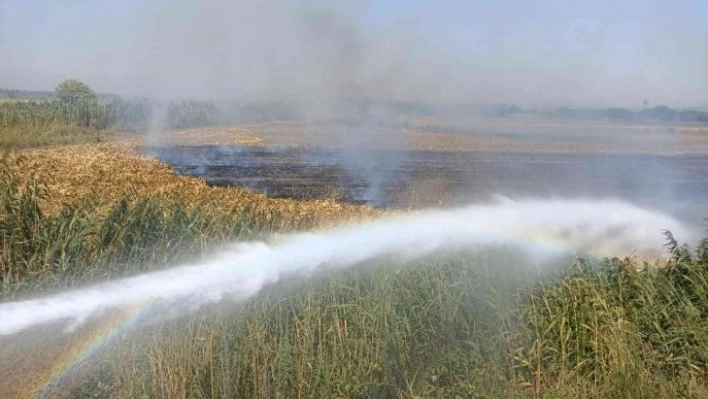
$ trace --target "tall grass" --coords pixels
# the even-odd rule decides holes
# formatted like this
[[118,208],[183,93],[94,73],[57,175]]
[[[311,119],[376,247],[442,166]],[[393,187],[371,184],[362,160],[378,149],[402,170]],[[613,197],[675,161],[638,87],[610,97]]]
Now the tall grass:
[[[266,397],[351,398],[525,397],[634,398],[699,398],[708,396],[706,381],[706,304],[684,300],[666,303],[667,293],[681,289],[673,282],[665,293],[653,288],[659,279],[675,272],[656,271],[646,276],[629,268],[615,269],[610,276],[599,270],[580,271],[581,263],[571,268],[571,274],[554,283],[528,282],[533,276],[521,269],[524,260],[499,251],[493,258],[465,254],[427,259],[405,265],[385,262],[312,280],[282,283],[241,306],[230,305],[216,306],[198,314],[124,333],[106,350],[83,364],[51,397],[200,398]],[[643,289],[645,300],[656,305],[615,301],[625,291],[615,279]],[[692,277],[705,277],[705,272],[696,268]],[[686,289],[706,289],[705,281]],[[677,317],[686,313],[696,313],[689,317]]]
[[114,122],[111,107],[107,104],[95,102],[89,102],[76,105],[63,104],[57,101],[33,101],[18,101],[0,102],[0,146],[7,148],[22,148],[54,144],[64,144],[101,141],[102,136],[99,132],[112,126]]
[[132,203],[125,199],[118,202],[107,212],[103,212],[95,199],[88,198],[79,206],[69,206],[57,215],[44,215],[40,207],[41,199],[49,194],[40,180],[33,180],[23,186],[5,163],[0,162],[0,260],[0,294],[9,295],[16,291],[36,290],[51,287],[66,287],[87,282],[141,272],[171,264],[186,257],[204,253],[209,246],[217,243],[247,238],[269,231],[306,228],[312,224],[308,214],[286,220],[276,211],[256,210],[247,204],[236,206],[230,212],[215,211],[216,207],[207,202],[192,207],[177,199],[147,198]]
[[69,144],[101,141],[104,137],[103,132],[107,130],[132,131],[146,131],[153,128],[170,129],[188,127],[208,126],[216,123],[214,107],[211,103],[188,102],[184,103],[170,103],[164,116],[155,115],[154,105],[146,100],[135,100],[127,101],[116,98],[105,102],[94,101],[75,104],[67,104],[57,101],[16,101],[0,102],[0,145],[7,148],[24,148],[55,144]]
[[522,296],[524,326],[530,342],[517,356],[528,379],[537,391],[603,397],[707,397],[706,381],[708,366],[708,265],[703,255],[706,248],[705,242],[693,256],[675,254],[672,264],[662,269],[648,267],[642,268],[632,262],[615,260],[606,262],[598,269],[578,261],[560,281],[547,285],[539,285]]
[[106,130],[131,131],[166,130],[212,126],[240,123],[249,123],[295,117],[293,111],[282,104],[251,104],[231,103],[218,105],[210,101],[179,101],[161,102],[144,99],[123,99],[116,97],[96,101],[68,104],[52,100],[6,101],[0,102],[0,144],[4,147],[15,147],[22,148],[52,144],[64,144],[99,141],[103,138],[100,132]]
[[13,101],[0,103],[0,128],[15,128],[20,127],[36,130],[42,130],[57,126],[67,126],[99,130],[111,128],[120,128],[128,130],[143,130],[149,128],[151,123],[161,124],[168,128],[177,128],[206,126],[217,123],[216,107],[213,103],[189,101],[183,102],[170,102],[164,106],[165,110],[164,121],[153,115],[153,106],[159,106],[146,100],[129,100],[114,99],[108,102],[91,101],[74,104],[68,104],[57,101]]
[[[506,343],[503,334],[506,317],[505,305],[496,299],[500,287],[487,284],[492,270],[480,268],[464,259],[431,260],[430,263],[397,268],[386,265],[371,265],[364,271],[354,271],[305,282],[278,285],[239,309],[215,308],[201,314],[140,331],[141,339],[125,339],[131,344],[115,348],[114,355],[97,359],[95,365],[105,373],[98,378],[106,385],[115,387],[114,395],[126,397],[206,397],[226,398],[247,397],[367,398],[424,397],[524,396],[516,383],[512,363],[504,356]],[[93,390],[80,379],[72,392]],[[115,356],[135,361],[114,363]],[[118,381],[130,382],[120,387]]]
[[18,101],[0,103],[0,126],[5,127],[22,126],[37,129],[43,129],[53,125],[61,125],[76,126],[94,129],[104,129],[110,126],[113,122],[109,104],[94,102],[84,102],[77,105],[67,104],[56,101]]
[[[630,259],[578,260],[561,272],[550,269],[540,275],[521,254],[502,248],[478,254],[458,253],[410,262],[383,260],[345,272],[325,274],[311,280],[293,280],[273,286],[246,303],[216,305],[193,314],[119,333],[104,350],[82,360],[70,374],[53,386],[31,385],[49,397],[86,398],[229,398],[246,397],[291,398],[545,397],[614,398],[708,398],[708,243],[691,252],[666,235],[672,259],[664,268],[647,267]],[[0,168],[0,275],[4,300],[16,299],[42,290],[69,287],[157,268],[206,253],[215,242],[250,238],[265,231],[310,227],[306,219],[286,222],[275,213],[253,211],[246,203],[229,212],[214,212],[208,203],[190,209],[176,200],[149,198],[136,202],[120,201],[107,213],[97,212],[97,201],[89,199],[54,216],[42,215],[38,199],[49,194],[37,180],[22,186],[7,168]],[[0,360],[0,376],[10,375],[2,393],[12,398],[28,391],[20,386],[36,380],[47,369],[91,342],[90,325],[81,340],[46,332],[30,344],[0,342],[0,355],[16,349],[20,356]]]

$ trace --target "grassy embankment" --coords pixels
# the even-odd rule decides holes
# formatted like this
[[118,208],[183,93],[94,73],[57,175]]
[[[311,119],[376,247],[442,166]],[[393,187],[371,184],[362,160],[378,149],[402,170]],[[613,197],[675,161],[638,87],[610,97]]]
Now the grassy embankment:
[[[633,260],[579,261],[561,272],[540,275],[529,272],[522,256],[501,250],[477,256],[462,253],[399,265],[383,261],[353,270],[271,288],[240,306],[218,306],[165,323],[124,331],[93,356],[83,359],[48,392],[47,397],[203,398],[262,397],[615,397],[619,398],[708,397],[708,245],[690,253],[676,246],[672,263],[664,269],[638,268]],[[91,146],[32,152],[7,158],[0,168],[0,293],[4,301],[154,269],[205,255],[219,242],[249,239],[273,230],[304,229],[360,211],[331,203],[303,205],[294,201],[275,201],[234,190],[208,188],[199,180],[170,176],[166,166],[122,155],[117,150]],[[52,374],[106,329],[100,322],[79,331],[80,340],[54,331],[33,341],[32,333],[19,339],[0,338],[0,381],[3,397],[22,397],[42,391]],[[47,177],[46,164],[61,164],[56,178]],[[104,194],[89,196],[89,186],[104,188]]]

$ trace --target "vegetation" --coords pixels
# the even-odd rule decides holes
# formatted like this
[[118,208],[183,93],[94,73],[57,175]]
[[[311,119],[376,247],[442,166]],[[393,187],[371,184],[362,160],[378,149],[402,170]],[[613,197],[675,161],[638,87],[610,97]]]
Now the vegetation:
[[61,103],[71,105],[77,105],[85,103],[94,103],[97,99],[96,93],[86,84],[76,79],[69,79],[61,82],[55,89],[55,94],[57,98]]
[[[502,249],[479,255],[462,253],[403,264],[387,260],[307,281],[292,281],[275,286],[241,306],[222,304],[189,316],[120,332],[106,347],[86,358],[58,383],[45,385],[43,376],[70,354],[87,351],[85,344],[106,333],[100,322],[85,329],[86,340],[72,335],[43,335],[42,343],[0,345],[0,387],[10,398],[38,390],[51,397],[165,397],[323,397],[623,397],[708,397],[708,242],[692,253],[667,236],[674,259],[665,269],[648,268],[631,260],[578,261],[563,273],[532,274],[521,255]],[[41,211],[42,198],[51,194],[39,181],[21,182],[8,167],[3,167],[0,194],[0,273],[3,299],[18,299],[37,291],[70,287],[158,268],[207,253],[214,244],[227,240],[252,238],[267,231],[310,227],[312,219],[300,218],[286,222],[277,212],[257,211],[246,203],[226,213],[205,205],[187,206],[179,200],[147,197],[137,201],[121,200],[107,212],[97,212],[97,201],[89,199],[48,216]],[[20,383],[12,384],[15,370],[26,370]],[[19,349],[20,357],[5,354]]]
[[[235,397],[392,398],[599,398],[708,398],[708,240],[691,252],[666,233],[671,262],[659,269],[632,259],[583,259],[538,273],[521,254],[504,248],[473,254],[463,252],[408,262],[382,260],[347,271],[279,283],[243,304],[218,304],[191,314],[139,324],[133,329],[116,329],[128,316],[113,311],[69,334],[57,333],[55,325],[28,332],[21,337],[0,337],[0,392],[2,397],[103,398],[231,398]],[[274,231],[308,229],[324,223],[322,214],[331,219],[357,213],[341,204],[273,200],[236,190],[208,188],[203,181],[174,176],[167,166],[138,158],[101,145],[83,149],[41,149],[0,160],[0,301],[18,300],[46,292],[81,286],[201,258],[223,242],[254,239]],[[147,102],[98,99],[94,101],[32,101],[0,102],[0,145],[20,147],[101,140],[106,129],[143,129],[154,116]],[[182,127],[223,122],[217,108],[199,103],[174,103],[163,109],[169,127]],[[167,312],[157,308],[142,321]]]
[[101,131],[115,125],[115,112],[110,104],[97,102],[97,95],[85,84],[77,80],[65,80],[57,86],[54,101],[41,93],[28,93],[9,91],[8,96],[15,99],[18,94],[29,94],[32,99],[24,101],[0,101],[0,146],[7,148],[22,148],[54,144],[64,144],[101,141],[104,136]]
[[57,144],[69,144],[105,141],[107,131],[130,132],[179,129],[196,127],[215,126],[237,123],[249,123],[290,117],[293,115],[278,105],[255,105],[233,104],[225,105],[223,109],[208,101],[186,101],[163,103],[152,102],[144,99],[99,98],[86,86],[82,86],[77,83],[58,87],[57,99],[10,101],[0,101],[0,146],[4,148],[27,148]]
[[[161,102],[144,99],[125,99],[112,95],[99,95],[82,82],[70,79],[59,84],[52,96],[52,92],[23,92],[15,90],[0,90],[0,98],[7,98],[0,102],[0,145],[4,148],[25,148],[57,144],[68,144],[105,141],[107,130],[127,132],[165,130],[264,122],[302,118],[297,109],[305,104],[282,102],[261,103],[197,101],[181,101]],[[403,117],[429,115],[455,116],[475,114],[499,117],[505,117],[521,114],[534,114],[569,119],[591,119],[639,122],[708,122],[708,113],[695,110],[676,110],[663,106],[637,111],[616,108],[593,110],[563,108],[547,113],[525,110],[513,104],[467,104],[438,108],[425,104],[406,102],[388,102],[380,103],[367,100],[357,101],[353,100],[347,103],[349,114],[342,117],[339,123],[361,124],[363,120],[370,124],[377,118],[371,118],[383,107],[394,116]],[[378,119],[375,124],[383,126],[391,121]]]
[[36,290],[54,287],[66,287],[99,278],[110,278],[170,264],[185,255],[204,252],[206,243],[215,243],[249,237],[260,232],[305,227],[311,224],[307,214],[286,220],[276,211],[254,208],[248,204],[233,207],[229,212],[219,211],[207,202],[188,206],[182,199],[148,198],[135,201],[122,198],[106,212],[102,212],[97,200],[88,198],[80,204],[67,207],[57,214],[45,215],[42,211],[41,202],[48,194],[45,186],[35,179],[22,187],[17,178],[6,165],[0,169],[0,176],[3,180],[0,192],[0,249],[0,294],[11,297],[18,290]]
[[105,135],[100,131],[109,127],[111,123],[110,109],[107,105],[93,102],[79,105],[66,104],[55,101],[27,101],[25,102],[0,102],[0,146],[7,148],[23,148],[54,144],[68,144],[86,142],[99,142]]
[[676,123],[704,123],[708,122],[708,112],[693,109],[683,110],[673,109],[663,105],[639,110],[634,110],[623,108],[591,109],[573,109],[565,107],[560,108],[552,112],[550,116],[566,119],[593,120],[607,120],[638,123],[649,122]]

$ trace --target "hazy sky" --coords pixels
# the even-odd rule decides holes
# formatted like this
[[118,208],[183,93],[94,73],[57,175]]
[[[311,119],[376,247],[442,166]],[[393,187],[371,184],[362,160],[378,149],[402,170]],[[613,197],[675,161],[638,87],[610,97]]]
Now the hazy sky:
[[524,105],[608,105],[639,106],[642,100],[679,106],[708,106],[708,2],[704,0],[647,1],[522,1],[380,0],[339,2],[318,0],[225,1],[151,0],[0,0],[0,87],[27,89],[52,89],[63,78],[76,76],[99,91],[169,97],[219,97],[284,98],[297,97],[336,98],[346,95],[373,95],[431,101],[479,101],[512,102]]

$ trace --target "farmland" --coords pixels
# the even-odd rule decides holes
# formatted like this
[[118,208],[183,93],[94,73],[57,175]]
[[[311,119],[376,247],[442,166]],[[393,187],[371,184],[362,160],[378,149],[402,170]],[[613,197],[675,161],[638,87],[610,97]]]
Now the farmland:
[[[101,315],[67,333],[59,326],[39,326],[18,336],[0,336],[0,390],[4,397],[168,398],[295,397],[519,397],[708,397],[708,247],[686,249],[668,235],[667,259],[656,269],[646,258],[569,259],[537,269],[527,254],[504,246],[479,253],[463,250],[410,260],[375,259],[352,269],[275,282],[244,302],[210,304],[195,312],[135,321],[129,308]],[[684,201],[694,207],[679,216],[698,222],[704,211],[707,142],[703,128],[567,125],[525,123],[513,130],[513,121],[485,120],[472,127],[421,119],[411,120],[400,137],[376,139],[369,144],[349,145],[348,135],[329,136],[327,127],[290,122],[172,130],[160,136],[110,131],[88,119],[45,118],[42,113],[2,124],[2,137],[18,148],[4,155],[1,166],[0,273],[3,303],[207,259],[229,242],[262,239],[274,233],[305,231],[436,205],[449,206],[499,193],[523,196],[547,194],[588,196],[601,191],[659,207],[670,201]],[[400,195],[385,199],[388,209],[353,204],[342,189],[370,186],[365,175],[343,180],[341,147],[355,150],[345,156],[374,155],[373,159],[390,159],[394,184],[381,186]],[[300,191],[269,197],[244,179]],[[20,140],[16,129],[43,134]],[[394,128],[383,128],[374,137],[397,134]],[[309,169],[305,166],[330,157],[332,162]],[[68,133],[55,140],[57,126]],[[238,162],[259,162],[257,169]],[[195,158],[206,168],[197,172]],[[626,135],[607,134],[614,129]]]
[[[708,212],[708,181],[704,177],[708,171],[708,130],[699,126],[649,126],[614,124],[564,123],[548,120],[532,120],[525,124],[511,120],[475,120],[464,130],[459,123],[433,121],[421,118],[412,120],[400,129],[329,126],[308,126],[296,123],[275,123],[247,126],[178,130],[165,137],[157,136],[153,145],[144,147],[143,151],[171,164],[179,174],[202,176],[210,185],[246,187],[276,197],[307,198],[325,198],[335,194],[349,202],[370,204],[400,209],[463,205],[472,201],[487,201],[496,194],[517,197],[539,196],[620,198],[667,212],[690,222],[702,219]],[[375,131],[373,140],[367,137]]]

